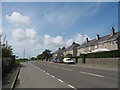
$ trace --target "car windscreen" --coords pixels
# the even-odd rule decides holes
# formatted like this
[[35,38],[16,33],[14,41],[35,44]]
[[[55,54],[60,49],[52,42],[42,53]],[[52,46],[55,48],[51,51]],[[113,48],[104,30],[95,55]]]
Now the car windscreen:
[[67,59],[67,61],[71,61],[71,59]]

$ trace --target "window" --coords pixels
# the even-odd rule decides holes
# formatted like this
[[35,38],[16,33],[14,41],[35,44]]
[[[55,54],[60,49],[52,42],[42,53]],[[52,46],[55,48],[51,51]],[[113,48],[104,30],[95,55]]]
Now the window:
[[114,45],[114,41],[110,41],[110,45]]
[[90,47],[89,45],[89,49],[90,51]]
[[96,43],[95,48],[98,48],[98,45]]

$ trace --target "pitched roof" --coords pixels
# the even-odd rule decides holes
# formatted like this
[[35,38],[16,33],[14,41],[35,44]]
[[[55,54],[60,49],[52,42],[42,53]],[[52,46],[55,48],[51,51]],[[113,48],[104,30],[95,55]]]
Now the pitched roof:
[[87,43],[85,42],[78,47],[79,48],[90,46],[93,46],[101,42],[108,41],[114,39],[118,39],[119,36],[120,38],[120,32],[116,32],[112,37],[110,34],[99,38],[98,40],[94,39],[88,41]]
[[80,45],[76,43],[74,44],[73,44],[65,49],[65,51],[70,50],[72,50],[76,45],[76,47],[80,46]]
[[57,50],[51,54],[56,54],[61,53],[65,50],[63,49],[59,49]]

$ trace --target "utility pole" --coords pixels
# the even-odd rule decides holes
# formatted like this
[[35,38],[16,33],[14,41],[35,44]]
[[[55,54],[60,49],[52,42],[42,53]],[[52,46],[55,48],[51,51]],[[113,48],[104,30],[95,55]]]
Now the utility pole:
[[25,50],[24,48],[23,54],[23,58],[25,58]]
[[0,35],[0,50],[2,47],[1,39],[2,35]]
[[5,45],[6,35],[3,40],[3,47],[5,47]]

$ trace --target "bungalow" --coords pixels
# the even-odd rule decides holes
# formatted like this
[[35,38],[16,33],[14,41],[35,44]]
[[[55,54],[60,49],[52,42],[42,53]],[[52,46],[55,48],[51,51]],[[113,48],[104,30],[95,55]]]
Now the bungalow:
[[86,38],[86,42],[85,42],[78,47],[77,50],[77,54],[79,57],[80,53],[84,53],[84,54],[93,52],[106,51],[116,50],[120,50],[120,32],[115,32],[115,30],[112,26],[111,33],[110,34],[102,37],[99,37],[99,34],[97,34],[95,39],[89,40],[87,39],[89,38]]

